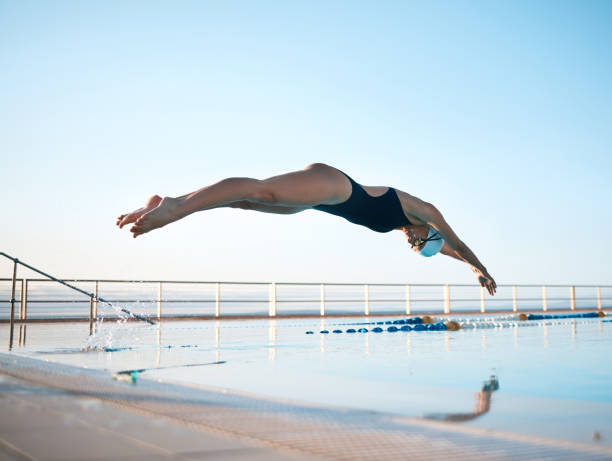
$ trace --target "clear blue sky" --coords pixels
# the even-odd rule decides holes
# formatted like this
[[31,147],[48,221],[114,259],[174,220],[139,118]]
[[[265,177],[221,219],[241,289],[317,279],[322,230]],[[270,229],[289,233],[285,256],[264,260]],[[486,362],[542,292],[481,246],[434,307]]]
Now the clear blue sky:
[[[474,282],[468,267],[442,256],[426,259],[414,255],[399,232],[379,234],[312,210],[293,216],[276,216],[236,210],[217,210],[201,213],[137,239],[114,227],[115,216],[140,206],[151,194],[179,195],[228,176],[266,177],[321,161],[336,166],[366,185],[391,185],[433,202],[500,283],[612,283],[611,259],[612,198],[612,3],[607,1],[417,2],[282,2],[249,1],[241,2],[64,2],[0,1],[0,104],[1,204],[0,249],[62,277],[307,281]],[[9,276],[9,265],[0,261],[1,277]]]

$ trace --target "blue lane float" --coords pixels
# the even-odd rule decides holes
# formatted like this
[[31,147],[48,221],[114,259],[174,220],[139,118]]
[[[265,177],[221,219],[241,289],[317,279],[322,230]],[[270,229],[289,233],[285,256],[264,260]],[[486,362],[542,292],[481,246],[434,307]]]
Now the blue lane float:
[[[363,327],[357,329],[349,328],[344,332],[349,334],[374,332],[375,333],[381,333],[385,331],[392,333],[400,331],[406,332],[413,331],[455,331],[461,329],[474,329],[503,328],[520,325],[520,323],[514,323],[518,320],[523,321],[531,320],[536,321],[548,320],[581,319],[605,317],[606,313],[602,311],[592,312],[560,314],[531,314],[522,313],[518,316],[515,315],[502,318],[501,321],[507,323],[500,323],[500,319],[494,322],[477,320],[459,321],[452,320],[438,321],[429,316],[417,317],[387,321],[381,321],[362,323],[350,323],[341,325],[390,325],[385,328],[377,326],[370,329]],[[339,334],[343,333],[343,330],[335,329],[332,333]],[[321,330],[320,334],[329,334],[330,330]],[[309,330],[305,334],[314,334],[314,332]],[[601,320],[607,322],[612,320]]]
[[[459,325],[455,322],[447,322],[447,324],[440,322],[433,322],[423,323],[419,317],[419,321],[413,322],[413,325],[407,324],[407,320],[403,320],[403,324],[395,321],[390,323],[386,322],[377,322],[374,324],[390,325],[385,329],[377,326],[369,330],[364,327],[357,329],[350,328],[344,331],[344,333],[350,334],[359,333],[366,333],[370,332],[377,333],[381,333],[385,331],[392,333],[400,331],[407,332],[414,330],[415,331],[442,331],[458,329]],[[340,335],[344,330],[336,329],[331,332]],[[320,334],[329,334],[330,330],[321,330]],[[308,330],[305,334],[314,334],[314,331]],[[457,327],[452,327],[454,323]],[[399,327],[394,325],[401,325]]]
[[414,317],[403,319],[392,320],[384,321],[360,322],[356,323],[343,323],[340,325],[402,325],[406,324],[411,325],[425,323],[427,323],[427,319],[432,320],[431,317],[425,316],[423,318],[419,317]]
[[519,319],[522,320],[539,320],[560,319],[583,318],[594,318],[601,317],[605,316],[605,312],[598,312],[578,313],[562,314],[520,314]]

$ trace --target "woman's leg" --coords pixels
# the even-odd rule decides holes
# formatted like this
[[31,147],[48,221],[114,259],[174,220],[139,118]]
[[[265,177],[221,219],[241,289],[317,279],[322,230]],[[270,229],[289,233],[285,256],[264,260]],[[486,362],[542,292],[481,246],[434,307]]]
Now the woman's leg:
[[[195,212],[220,207],[229,206],[233,203],[244,201],[274,206],[307,208],[321,203],[330,204],[341,203],[350,197],[351,185],[347,178],[338,170],[323,164],[313,164],[303,170],[272,177],[265,180],[260,180],[249,178],[229,178],[186,195],[176,198],[166,197],[150,210],[146,207],[128,215],[122,215],[117,223],[121,227],[135,221],[134,225],[131,229],[135,237],[141,234],[175,221]],[[157,201],[153,198],[148,202],[153,204]]]
[[261,212],[273,214],[294,214],[305,210],[311,207],[300,206],[302,207],[289,207],[285,206],[271,205],[260,203],[250,202],[245,200],[231,203],[228,207]]

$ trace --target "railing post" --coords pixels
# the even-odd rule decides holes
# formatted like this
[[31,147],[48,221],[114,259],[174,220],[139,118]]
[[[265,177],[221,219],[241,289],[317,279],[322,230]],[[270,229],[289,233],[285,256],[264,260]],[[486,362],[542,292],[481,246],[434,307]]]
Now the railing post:
[[325,316],[325,286],[322,282],[320,285],[320,314],[321,316]]
[[484,287],[481,286],[480,291],[480,295],[481,313],[485,313],[485,291]]
[[513,312],[517,312],[518,308],[517,307],[517,287],[515,286],[512,287],[513,299]]
[[572,311],[576,309],[576,301],[575,290],[575,286],[571,286],[570,289],[570,295],[571,309]]
[[96,321],[98,317],[98,304],[99,286],[99,282],[97,279],[95,282],[94,292],[95,298],[94,303],[94,307],[93,316]]
[[215,310],[215,317],[220,317],[220,284],[218,281],[216,284],[216,291]]
[[369,288],[368,284],[366,284],[364,285],[364,289],[365,303],[364,312],[366,316],[369,316],[370,307],[369,300]]
[[20,322],[19,329],[19,336],[18,343],[20,346],[25,345],[24,341],[22,344],[22,337],[25,342],[25,324],[21,321],[23,320],[24,298],[24,294],[25,286],[24,279],[20,279],[20,299],[19,318]]
[[406,295],[406,314],[409,315],[410,315],[411,311],[411,289],[410,285],[406,285],[405,289]]
[[158,290],[157,309],[157,320],[161,319],[162,311],[162,284],[161,280],[158,284]]
[[28,292],[29,280],[25,278],[24,302],[23,317],[24,320],[27,320],[28,297]]
[[543,311],[547,311],[547,291],[546,286],[542,286],[542,309]]
[[11,306],[10,311],[10,324],[9,345],[9,349],[13,348],[12,347],[14,331],[14,318],[15,296],[15,290],[17,269],[18,259],[14,259],[14,264],[12,280],[11,296],[10,303]]
[[601,290],[601,289],[602,288],[598,286],[597,289],[597,300],[598,310],[602,310]]
[[94,298],[90,296],[89,311],[89,334],[91,335],[93,331],[93,326],[94,306]]
[[20,301],[19,316],[19,320],[23,320],[24,304],[24,296],[25,286],[24,279],[21,279],[20,290]]
[[276,284],[277,283],[273,282],[270,284],[269,301],[269,316],[271,317],[275,317],[277,313],[276,296]]
[[450,287],[447,283],[445,286],[444,284],[444,313],[449,315],[450,311]]

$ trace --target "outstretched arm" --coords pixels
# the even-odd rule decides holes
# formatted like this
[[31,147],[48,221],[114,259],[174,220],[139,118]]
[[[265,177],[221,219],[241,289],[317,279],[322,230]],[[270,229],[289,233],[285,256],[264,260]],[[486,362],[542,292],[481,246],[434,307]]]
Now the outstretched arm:
[[496,288],[496,283],[482,263],[478,259],[468,246],[462,241],[459,238],[445,220],[441,213],[433,205],[427,205],[423,217],[429,226],[437,230],[444,239],[445,243],[441,251],[441,253],[459,260],[465,262],[470,265],[473,271],[477,276],[480,285],[486,288],[490,295],[494,295]]
[[486,287],[489,293],[493,295],[496,289],[496,283],[484,267],[480,263],[477,258],[466,245],[466,250],[470,252],[476,262],[478,262],[482,268],[480,269],[474,264],[469,262],[468,258],[461,256],[458,251],[453,250],[445,243],[440,252],[440,253],[469,264],[473,272],[477,275],[479,283],[484,287]]

